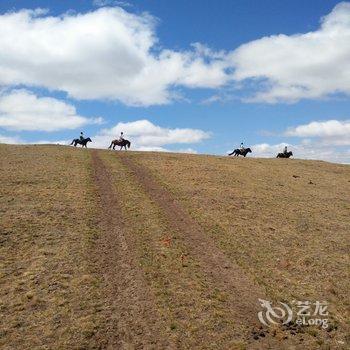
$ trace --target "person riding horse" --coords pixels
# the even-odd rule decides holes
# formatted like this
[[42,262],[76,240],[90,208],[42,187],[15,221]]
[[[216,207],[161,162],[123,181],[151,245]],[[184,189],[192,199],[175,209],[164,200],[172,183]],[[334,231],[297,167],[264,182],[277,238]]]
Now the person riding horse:
[[124,133],[122,131],[119,138],[119,139],[112,140],[112,141],[109,147],[107,148],[109,149],[113,148],[114,151],[115,149],[115,147],[118,146],[120,147],[120,151],[121,150],[124,148],[126,150],[131,147],[131,143],[130,141],[125,139],[124,137]]
[[293,152],[291,151],[286,151],[288,152],[284,152],[278,153],[276,158],[291,158],[289,157],[293,156]]
[[234,150],[230,153],[227,155],[231,156],[232,155],[236,156],[243,155],[241,156],[246,157],[247,154],[252,152],[253,151],[249,148],[245,148],[243,142],[241,142],[240,147],[240,148]]
[[70,145],[71,145],[75,144],[74,145],[76,148],[77,144],[83,145],[81,146],[87,148],[87,144],[88,142],[92,142],[91,138],[87,137],[89,138],[84,138],[84,136],[83,132],[81,132],[79,138],[73,139],[73,140]]
[[283,152],[279,153],[278,153],[276,158],[291,158],[289,157],[293,156],[293,154],[290,150],[289,152],[288,149],[287,145],[286,145],[283,150]]

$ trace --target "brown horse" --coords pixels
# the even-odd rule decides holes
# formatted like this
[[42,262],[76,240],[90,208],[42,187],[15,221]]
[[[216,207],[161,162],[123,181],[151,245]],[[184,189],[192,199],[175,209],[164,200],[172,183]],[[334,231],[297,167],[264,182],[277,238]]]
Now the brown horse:
[[113,145],[113,149],[114,151],[116,146],[120,146],[120,150],[122,150],[123,146],[124,147],[126,151],[128,147],[129,149],[131,144],[129,140],[123,140],[121,141],[117,139],[118,140],[113,140],[108,148],[109,149],[111,149]]

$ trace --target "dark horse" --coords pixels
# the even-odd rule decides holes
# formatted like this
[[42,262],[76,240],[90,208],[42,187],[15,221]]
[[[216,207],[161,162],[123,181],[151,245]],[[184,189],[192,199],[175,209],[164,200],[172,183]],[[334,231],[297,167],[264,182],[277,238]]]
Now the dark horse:
[[293,155],[292,151],[290,151],[286,153],[278,153],[276,158],[290,158],[292,155],[293,157]]
[[128,147],[129,149],[131,144],[130,141],[126,140],[121,140],[123,141],[117,140],[113,140],[108,148],[109,149],[111,149],[113,145],[113,149],[114,151],[116,146],[120,146],[120,150],[122,150],[123,146],[124,147],[126,151]]
[[234,156],[238,156],[242,155],[243,157],[247,157],[245,156],[249,153],[252,153],[252,150],[249,148],[245,148],[244,150],[236,149],[231,153],[228,154],[229,156],[234,155]]
[[71,145],[75,144],[74,145],[76,148],[77,144],[79,144],[83,146],[81,147],[86,147],[87,149],[87,144],[88,142],[92,142],[91,138],[87,137],[89,138],[86,138],[82,140],[78,139],[74,139],[70,145]]

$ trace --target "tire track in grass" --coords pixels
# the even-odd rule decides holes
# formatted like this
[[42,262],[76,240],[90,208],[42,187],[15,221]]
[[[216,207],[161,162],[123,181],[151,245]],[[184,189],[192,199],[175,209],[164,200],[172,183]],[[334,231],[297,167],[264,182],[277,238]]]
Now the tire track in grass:
[[[204,274],[197,261],[189,256],[187,248],[183,242],[169,226],[162,210],[143,189],[141,185],[126,166],[122,164],[112,151],[101,154],[101,158],[110,170],[117,193],[121,193],[123,202],[122,213],[125,220],[127,233],[135,238],[133,249],[137,251],[138,257],[148,283],[156,296],[160,314],[168,326],[172,338],[177,349],[242,349],[246,341],[242,327],[236,323],[230,310],[225,306],[226,295],[220,291],[210,278]],[[186,262],[187,268],[183,265],[181,259],[182,255],[188,255]]]
[[218,290],[225,295],[224,302],[238,328],[242,330],[242,339],[246,339],[247,345],[242,348],[253,349],[302,349],[303,345],[298,343],[299,339],[291,339],[284,330],[278,330],[272,334],[267,329],[263,330],[263,338],[254,341],[252,332],[262,328],[256,316],[261,309],[259,299],[269,300],[263,289],[247,276],[244,270],[237,264],[233,262],[220,250],[212,239],[205,234],[200,226],[181,206],[169,191],[156,181],[151,172],[135,161],[128,154],[119,154],[118,156],[121,161],[130,171],[139,182],[149,196],[162,211],[166,219],[168,227],[183,241],[191,258],[199,262],[200,269]]
[[171,228],[181,236],[188,246],[191,253],[201,264],[202,269],[216,282],[217,286],[228,292],[229,298],[229,304],[235,316],[242,324],[257,325],[257,314],[260,309],[258,298],[266,299],[265,293],[261,287],[248,278],[242,268],[228,259],[227,257],[203,231],[199,224],[193,219],[189,215],[169,192],[157,182],[149,171],[126,155],[120,155],[121,162],[128,167],[149,194],[152,199],[162,208],[165,215]]
[[133,243],[123,228],[123,220],[117,195],[114,190],[111,174],[104,164],[96,151],[92,151],[92,160],[94,171],[93,175],[100,199],[102,210],[99,226],[102,232],[96,245],[96,254],[95,258],[99,263],[99,267],[105,283],[107,304],[104,310],[107,320],[107,326],[100,330],[96,336],[98,342],[102,348],[115,349],[166,349],[173,348],[166,336],[166,331],[156,310],[154,297],[149,288],[144,278],[137,259],[132,250]]
[[[125,234],[132,240],[130,247],[134,250],[153,295],[157,296],[157,303],[153,303],[162,319],[172,330],[164,329],[169,339],[169,345],[163,347],[156,343],[155,349],[167,349],[171,348],[186,349],[304,349],[303,345],[296,339],[291,339],[284,330],[279,330],[273,334],[266,330],[263,337],[256,338],[252,331],[261,326],[257,320],[257,312],[261,310],[256,299],[250,305],[246,298],[257,292],[254,288],[262,292],[259,296],[268,299],[260,288],[246,277],[244,272],[224,255],[209,237],[197,237],[197,235],[205,235],[200,226],[180,207],[180,211],[171,207],[173,218],[169,220],[169,214],[159,202],[153,191],[148,190],[135,172],[138,165],[124,157],[132,156],[132,154],[118,154],[104,152],[102,158],[117,190],[122,195],[124,219],[127,225]],[[170,233],[175,241],[163,258],[158,255],[157,243],[161,237]],[[173,273],[177,266],[179,251],[188,252],[187,265],[182,265],[176,274]],[[176,203],[175,199],[154,180],[155,186],[165,192],[167,202]],[[152,180],[152,175],[146,170],[139,174],[143,180]],[[233,280],[222,271],[237,269],[234,273]],[[192,244],[205,241],[197,250]],[[186,226],[180,228],[176,225],[179,220]],[[172,328],[172,321],[179,326],[179,328]],[[212,269],[215,264],[219,267],[216,272]],[[232,282],[237,283],[232,293]],[[193,240],[194,229],[198,230]],[[242,283],[250,283],[244,286],[242,291]],[[242,307],[237,311],[237,303]],[[248,302],[248,306],[244,311],[243,308]],[[221,262],[226,264],[223,268]]]

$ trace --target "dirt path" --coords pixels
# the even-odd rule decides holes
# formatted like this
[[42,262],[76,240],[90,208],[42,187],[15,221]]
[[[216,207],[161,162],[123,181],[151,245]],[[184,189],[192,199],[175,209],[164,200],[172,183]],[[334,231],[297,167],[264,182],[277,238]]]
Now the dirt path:
[[227,293],[228,298],[227,303],[233,314],[235,319],[241,324],[247,326],[247,332],[255,326],[260,326],[257,322],[257,313],[260,309],[258,298],[266,299],[264,291],[248,277],[242,269],[236,264],[229,260],[225,254],[217,247],[214,241],[204,233],[199,224],[190,217],[188,213],[183,210],[179,204],[167,190],[161,186],[145,168],[135,162],[128,156],[120,154],[120,158],[124,165],[128,167],[149,194],[152,199],[161,207],[167,219],[172,230],[184,240],[194,258],[200,262],[201,267],[208,276],[214,280],[216,285],[222,290]]
[[132,250],[133,244],[131,236],[125,234],[120,208],[117,195],[114,191],[111,175],[99,156],[97,151],[92,151],[92,158],[95,183],[99,193],[101,205],[103,209],[100,224],[101,235],[96,246],[96,254],[95,258],[98,263],[98,268],[103,275],[107,296],[105,311],[108,322],[105,328],[99,331],[96,336],[96,340],[102,348],[115,349],[150,349],[173,348],[167,339],[165,328],[156,310],[155,298],[150,291],[139,267],[137,258]]

